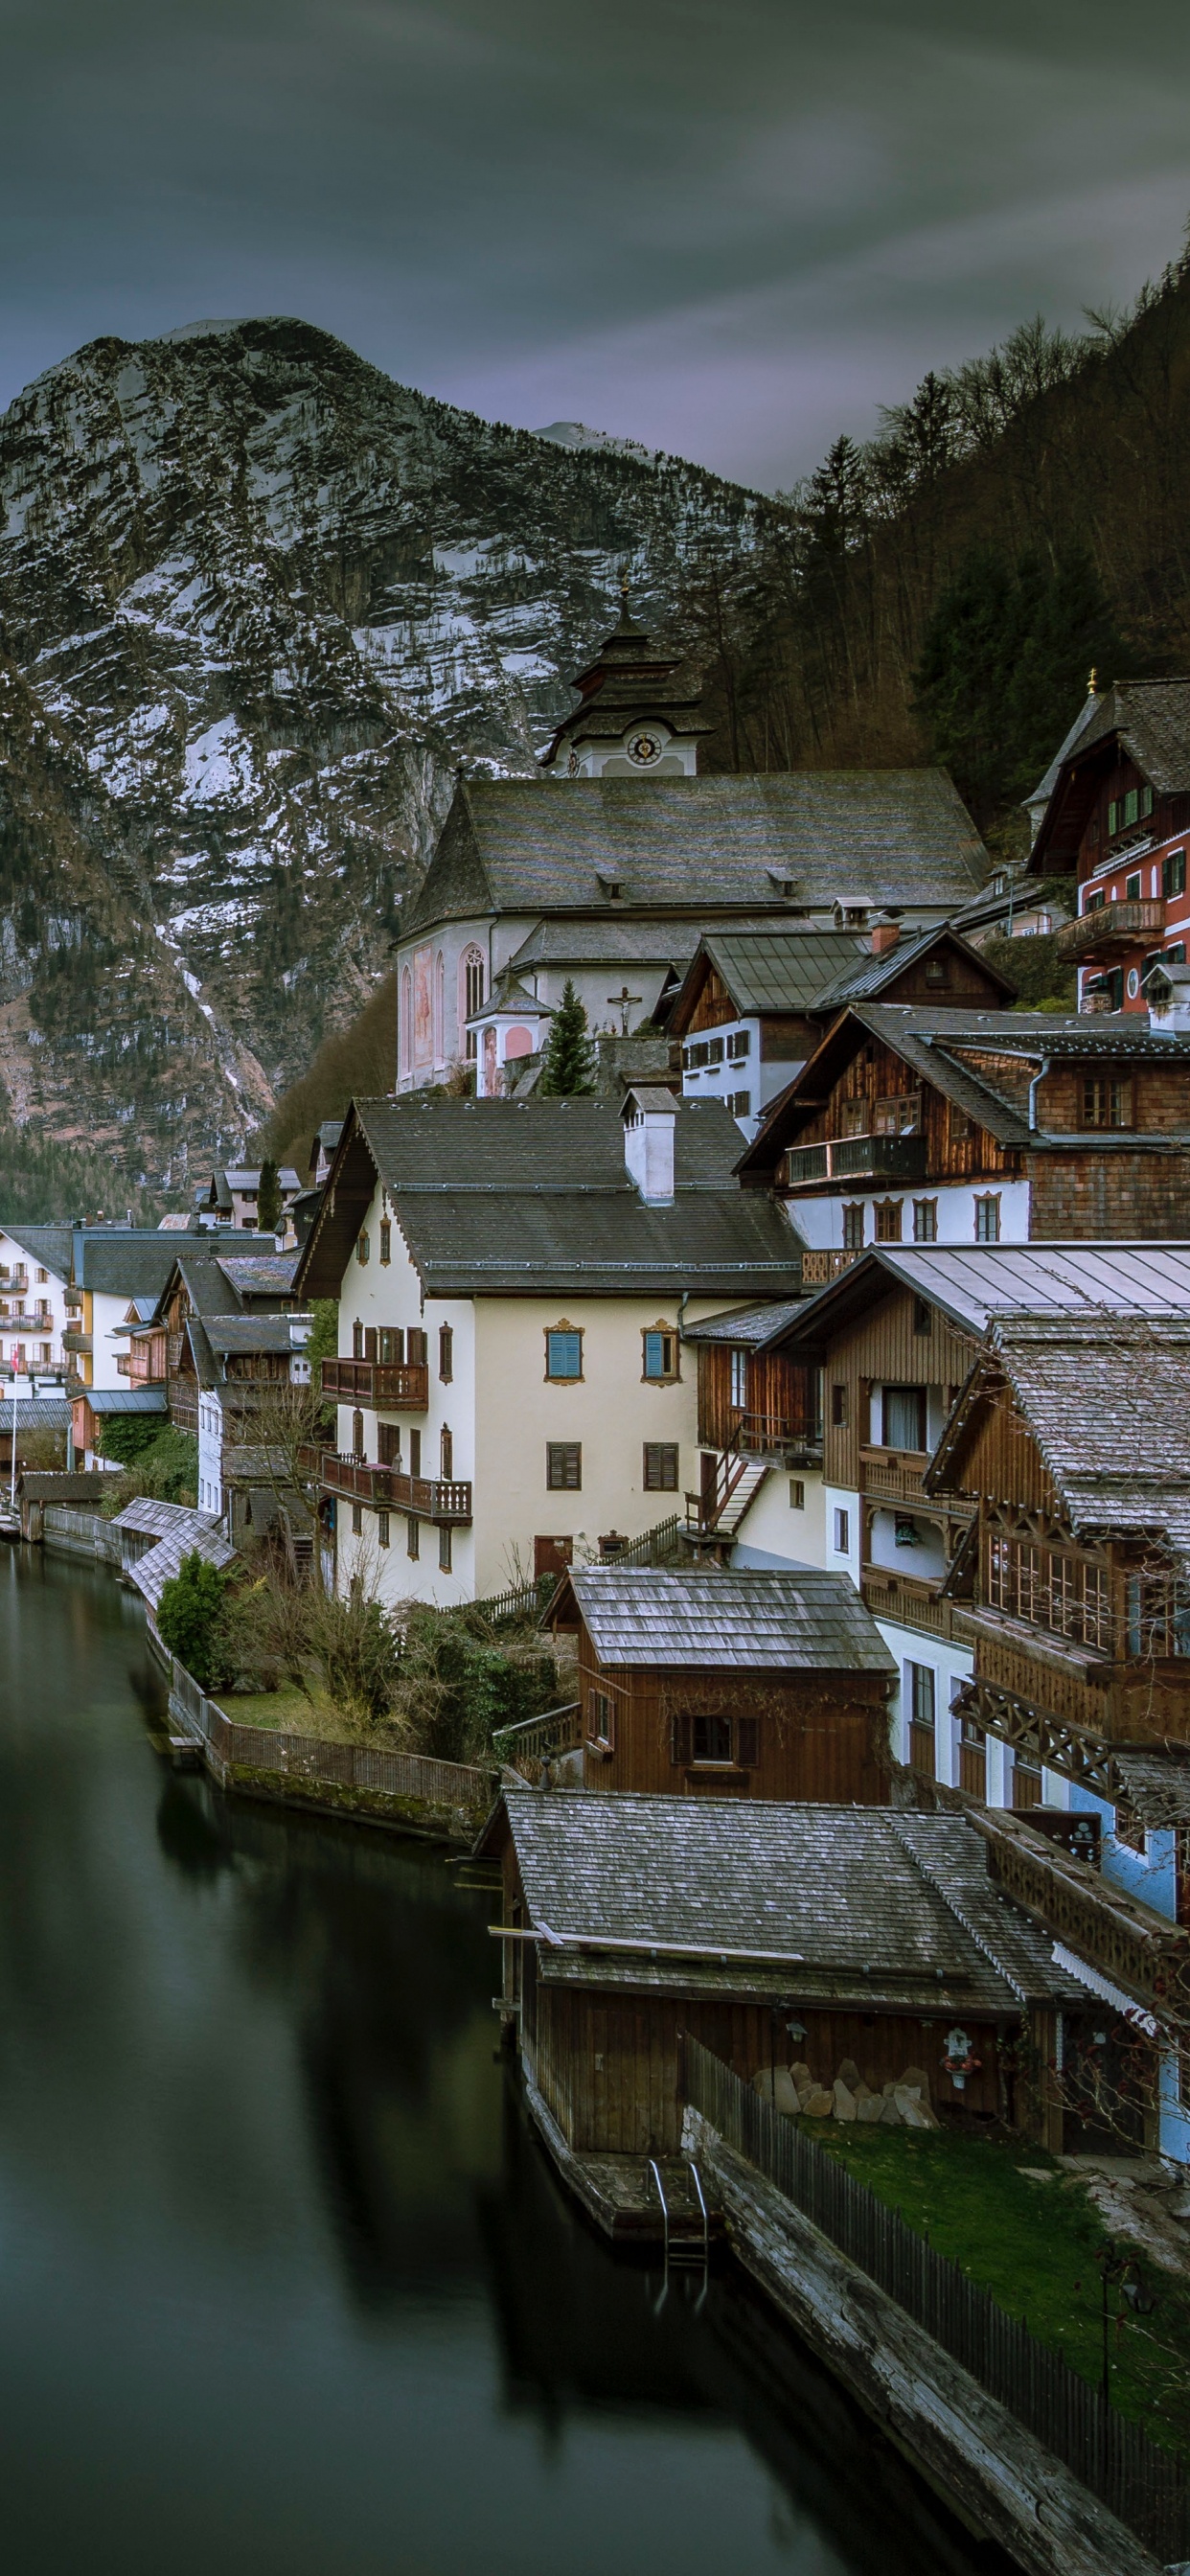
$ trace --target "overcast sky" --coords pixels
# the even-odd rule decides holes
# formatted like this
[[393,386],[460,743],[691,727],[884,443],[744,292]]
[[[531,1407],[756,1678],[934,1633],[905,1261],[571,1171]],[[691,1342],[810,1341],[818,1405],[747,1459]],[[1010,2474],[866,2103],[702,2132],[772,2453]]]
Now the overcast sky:
[[71,349],[104,332],[137,338],[208,316],[293,313],[325,326],[403,381],[529,428],[570,417],[682,453],[765,488],[790,484],[841,427],[865,436],[926,370],[978,352],[1036,309],[1070,327],[1088,302],[1127,299],[1179,249],[1190,204],[1190,7],[1177,0],[998,0],[692,0],[0,0],[0,401]]

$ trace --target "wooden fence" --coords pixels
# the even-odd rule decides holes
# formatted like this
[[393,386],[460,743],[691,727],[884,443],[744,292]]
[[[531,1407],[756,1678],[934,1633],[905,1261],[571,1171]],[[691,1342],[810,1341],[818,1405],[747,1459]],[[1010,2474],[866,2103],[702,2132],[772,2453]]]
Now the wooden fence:
[[979,2384],[1067,2466],[1165,2564],[1190,2557],[1190,2495],[1180,2461],[1155,2446],[1141,2428],[1118,2413],[1102,2396],[950,2260],[941,2255],[827,2152],[688,2034],[681,2037],[680,2096],[733,2148],[761,2171],[835,2245],[902,2307]]
[[100,1513],[64,1504],[47,1503],[44,1508],[43,1535],[45,1543],[60,1551],[118,1565],[121,1560],[120,1534],[112,1520],[105,1519]]
[[296,1791],[311,1803],[348,1804],[405,1826],[447,1833],[449,1839],[468,1841],[490,1805],[494,1787],[493,1773],[483,1768],[239,1723],[206,1696],[185,1667],[168,1654],[153,1626],[153,1644],[170,1672],[170,1715],[206,1747],[210,1767],[223,1785],[251,1787],[279,1797]]

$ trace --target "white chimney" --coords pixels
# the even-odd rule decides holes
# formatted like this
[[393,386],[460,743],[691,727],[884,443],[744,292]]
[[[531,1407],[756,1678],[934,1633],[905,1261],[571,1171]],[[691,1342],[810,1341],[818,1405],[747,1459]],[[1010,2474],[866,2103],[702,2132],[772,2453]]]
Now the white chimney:
[[645,1204],[658,1205],[673,1203],[675,1182],[675,1134],[676,1110],[673,1095],[663,1088],[651,1086],[628,1090],[623,1107],[625,1163],[629,1175]]
[[1190,967],[1184,964],[1159,961],[1143,979],[1142,991],[1148,1004],[1150,1031],[1154,1035],[1176,1037],[1190,1034]]

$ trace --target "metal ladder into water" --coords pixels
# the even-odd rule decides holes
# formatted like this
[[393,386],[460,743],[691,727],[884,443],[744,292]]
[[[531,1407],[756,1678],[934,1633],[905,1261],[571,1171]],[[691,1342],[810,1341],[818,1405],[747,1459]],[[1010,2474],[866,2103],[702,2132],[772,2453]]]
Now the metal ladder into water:
[[697,2166],[692,2158],[685,2159],[694,2187],[702,2219],[701,2246],[698,2239],[671,2238],[671,2215],[660,2169],[656,2160],[650,2157],[649,2166],[657,2191],[663,2219],[664,2275],[661,2292],[655,2304],[658,2311],[667,2296],[671,2266],[701,2270],[702,2278],[696,2309],[700,2309],[706,2296],[709,2278],[709,2214]]

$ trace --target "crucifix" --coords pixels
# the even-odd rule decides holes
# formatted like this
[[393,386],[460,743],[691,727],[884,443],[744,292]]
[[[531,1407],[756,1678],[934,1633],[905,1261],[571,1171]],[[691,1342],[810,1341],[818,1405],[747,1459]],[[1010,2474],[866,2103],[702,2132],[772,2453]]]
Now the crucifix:
[[640,1002],[643,997],[631,994],[626,983],[618,994],[606,997],[609,1004],[619,1009],[621,1014],[621,1034],[626,1037],[628,1033],[628,1015],[630,1006]]

